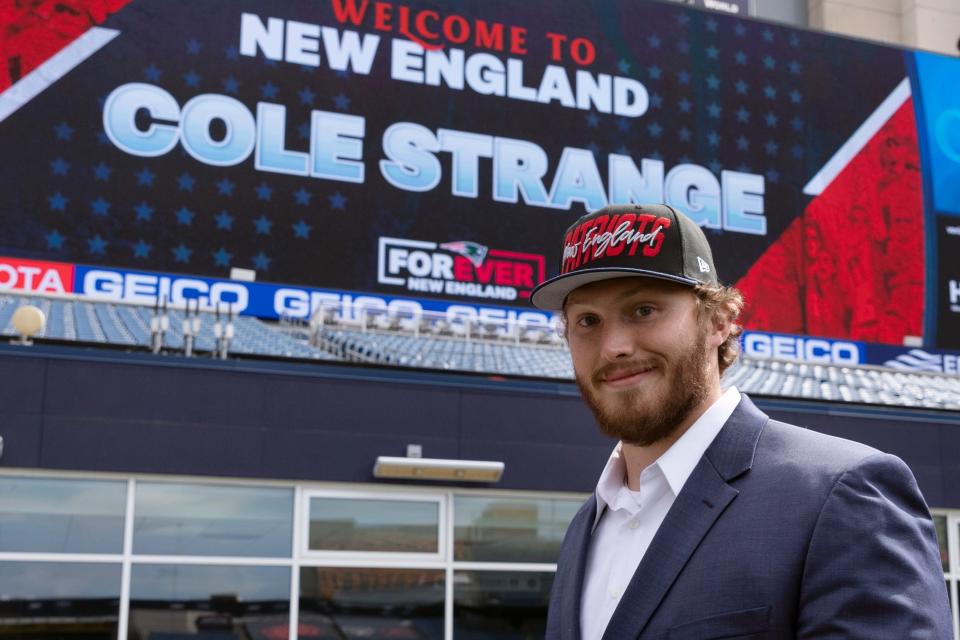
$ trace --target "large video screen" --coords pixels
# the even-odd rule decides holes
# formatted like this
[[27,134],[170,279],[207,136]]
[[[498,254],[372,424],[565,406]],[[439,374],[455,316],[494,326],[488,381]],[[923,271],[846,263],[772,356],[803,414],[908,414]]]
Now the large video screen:
[[[77,0],[30,3],[0,12],[7,38],[0,98],[0,148],[4,185],[0,196],[0,287],[71,291],[107,299],[175,302],[189,294],[211,306],[229,300],[244,314],[307,317],[321,301],[338,300],[549,321],[527,302],[532,286],[556,273],[562,232],[575,218],[612,202],[668,202],[697,220],[709,234],[721,279],[742,289],[748,299],[745,326],[759,336],[817,336],[825,341],[934,349],[960,348],[960,61],[659,2],[508,1],[262,0]],[[256,271],[256,284],[228,280],[233,266]]]

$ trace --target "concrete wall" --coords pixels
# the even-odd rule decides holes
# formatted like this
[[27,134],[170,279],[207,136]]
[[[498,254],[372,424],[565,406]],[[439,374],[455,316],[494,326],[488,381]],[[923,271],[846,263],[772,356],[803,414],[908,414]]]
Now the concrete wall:
[[812,28],[951,55],[958,56],[958,41],[960,37],[960,2],[956,0],[808,0],[809,23]]

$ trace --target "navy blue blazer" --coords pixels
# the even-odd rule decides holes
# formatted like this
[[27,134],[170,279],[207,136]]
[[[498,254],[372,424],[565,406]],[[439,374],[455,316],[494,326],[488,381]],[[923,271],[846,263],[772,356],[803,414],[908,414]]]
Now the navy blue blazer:
[[[745,395],[681,490],[646,552],[607,627],[603,640],[747,638],[925,639],[946,640],[953,638],[950,609],[933,525],[926,505],[910,470],[901,460],[866,446],[768,419]],[[597,500],[591,496],[573,519],[562,545],[548,613],[547,640],[580,640],[580,599]]]

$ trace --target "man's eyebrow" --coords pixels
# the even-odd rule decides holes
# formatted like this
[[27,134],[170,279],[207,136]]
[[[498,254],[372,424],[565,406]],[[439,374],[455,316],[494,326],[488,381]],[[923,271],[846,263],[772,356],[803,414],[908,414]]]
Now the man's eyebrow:
[[[665,290],[655,287],[651,287],[649,283],[642,283],[627,289],[619,293],[614,297],[614,301],[618,302],[632,297],[641,294],[645,293],[651,296],[660,296],[664,294]],[[587,295],[581,294],[585,299],[579,300],[574,296],[578,293],[574,291],[568,294],[565,307],[578,304],[589,304],[591,298]]]

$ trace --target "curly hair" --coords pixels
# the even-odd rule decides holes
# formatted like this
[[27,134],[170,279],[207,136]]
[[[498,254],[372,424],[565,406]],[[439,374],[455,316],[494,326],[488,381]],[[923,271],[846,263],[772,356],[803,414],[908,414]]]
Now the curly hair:
[[700,285],[694,286],[694,292],[699,303],[700,315],[701,319],[708,318],[712,320],[722,315],[729,321],[731,328],[729,336],[718,348],[718,362],[720,375],[735,362],[740,354],[740,346],[739,337],[743,331],[743,327],[736,322],[744,306],[743,295],[734,287],[718,285]]

